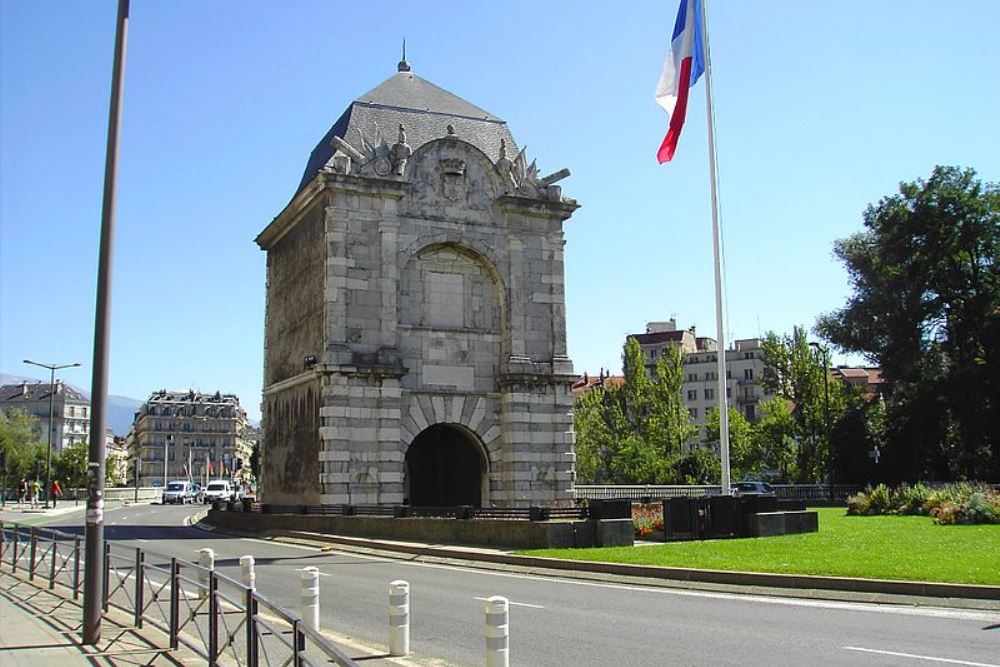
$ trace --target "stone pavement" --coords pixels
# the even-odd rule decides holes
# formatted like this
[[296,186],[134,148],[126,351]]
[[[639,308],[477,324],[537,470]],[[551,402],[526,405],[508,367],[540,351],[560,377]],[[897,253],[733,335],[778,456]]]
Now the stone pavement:
[[80,603],[43,588],[39,588],[6,572],[0,572],[0,662],[6,667],[72,667],[76,665],[175,665],[198,664],[204,660],[185,651],[170,651],[158,647],[163,638],[149,637],[139,634],[115,614],[105,614],[102,621],[102,637],[96,646],[86,646],[81,644],[82,610]]

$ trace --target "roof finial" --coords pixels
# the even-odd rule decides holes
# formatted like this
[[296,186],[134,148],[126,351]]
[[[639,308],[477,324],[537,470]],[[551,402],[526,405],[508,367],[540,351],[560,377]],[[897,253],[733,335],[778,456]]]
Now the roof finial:
[[404,36],[402,44],[402,59],[398,64],[397,68],[399,72],[409,72],[411,68],[406,58],[406,42]]

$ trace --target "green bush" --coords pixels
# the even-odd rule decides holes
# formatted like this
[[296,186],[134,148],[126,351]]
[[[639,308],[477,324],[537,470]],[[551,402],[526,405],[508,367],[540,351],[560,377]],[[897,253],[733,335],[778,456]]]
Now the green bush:
[[888,487],[884,484],[880,484],[869,491],[869,514],[888,514],[892,511],[891,493]]
[[847,515],[869,515],[870,503],[868,493],[861,491],[847,498]]
[[911,486],[903,484],[898,487],[894,495],[893,502],[894,507],[897,513],[906,515],[925,514],[924,506],[930,494],[930,490],[919,482]]
[[937,523],[945,525],[950,524],[989,524],[1000,523],[1000,495],[975,491],[969,494],[968,501],[957,503],[947,499],[931,511]]
[[893,490],[882,483],[848,498],[847,515],[872,515],[895,514],[916,515],[927,514],[933,516],[938,524],[979,524],[1000,523],[1000,494],[988,485],[959,482],[931,490],[920,482],[911,486],[903,484]]

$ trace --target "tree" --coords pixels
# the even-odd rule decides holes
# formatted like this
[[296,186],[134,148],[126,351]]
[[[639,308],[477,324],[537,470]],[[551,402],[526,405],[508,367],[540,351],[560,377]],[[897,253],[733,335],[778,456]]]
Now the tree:
[[696,432],[681,399],[680,391],[683,384],[683,372],[680,353],[674,349],[666,349],[650,376],[639,343],[630,337],[623,350],[624,383],[594,388],[578,398],[574,410],[574,422],[576,434],[577,476],[581,483],[674,483],[680,479],[675,469],[677,461],[685,456],[684,445]]
[[807,339],[805,328],[795,326],[791,335],[779,336],[773,332],[768,332],[763,343],[765,370],[762,382],[765,391],[783,399],[781,407],[787,409],[790,423],[778,412],[779,406],[773,407],[769,417],[772,423],[760,433],[764,437],[770,432],[777,439],[763,444],[766,448],[777,452],[786,450],[790,439],[794,444],[795,466],[787,469],[795,482],[818,483],[828,475],[831,458],[830,430],[843,411],[844,402],[842,384],[824,376],[829,372],[820,356],[814,353]]
[[847,268],[853,292],[845,307],[818,318],[816,332],[844,351],[860,353],[879,365],[894,389],[887,411],[884,465],[898,479],[958,477],[989,479],[1000,478],[1000,263],[1000,186],[978,181],[973,170],[936,166],[929,179],[900,184],[899,193],[884,198],[864,211],[864,230],[836,242],[834,252]]
[[87,487],[87,478],[86,474],[89,458],[89,447],[87,443],[81,442],[67,446],[53,458],[52,464],[53,470],[52,478],[60,480],[64,489],[78,489]]
[[[765,471],[763,452],[759,439],[754,437],[753,427],[739,410],[729,407],[729,442],[731,469],[733,479],[750,478],[760,478]],[[717,406],[711,408],[706,416],[705,427],[705,443],[716,446],[720,444],[720,412]]]
[[45,451],[46,447],[39,439],[38,419],[22,410],[13,410],[9,412],[0,411],[0,449],[6,457],[8,482],[17,480],[21,477],[31,478],[38,474],[39,466],[44,469]]

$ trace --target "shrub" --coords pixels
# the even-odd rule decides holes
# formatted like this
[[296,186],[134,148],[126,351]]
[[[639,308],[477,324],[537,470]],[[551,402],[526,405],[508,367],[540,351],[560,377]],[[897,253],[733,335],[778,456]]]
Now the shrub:
[[925,514],[924,506],[930,494],[930,490],[919,482],[911,486],[903,484],[898,487],[893,498],[893,504],[896,512],[900,514],[910,515],[919,514]]
[[1000,493],[988,485],[959,482],[931,490],[920,482],[911,486],[904,484],[892,489],[882,484],[849,497],[847,515],[905,514],[930,514],[938,524],[969,524],[1000,523]]
[[880,484],[869,491],[869,509],[868,514],[886,514],[890,512],[892,508],[891,499],[891,493],[888,487],[884,484]]
[[861,491],[847,498],[847,515],[865,515],[869,513],[870,505],[870,500],[868,495],[865,491]]

